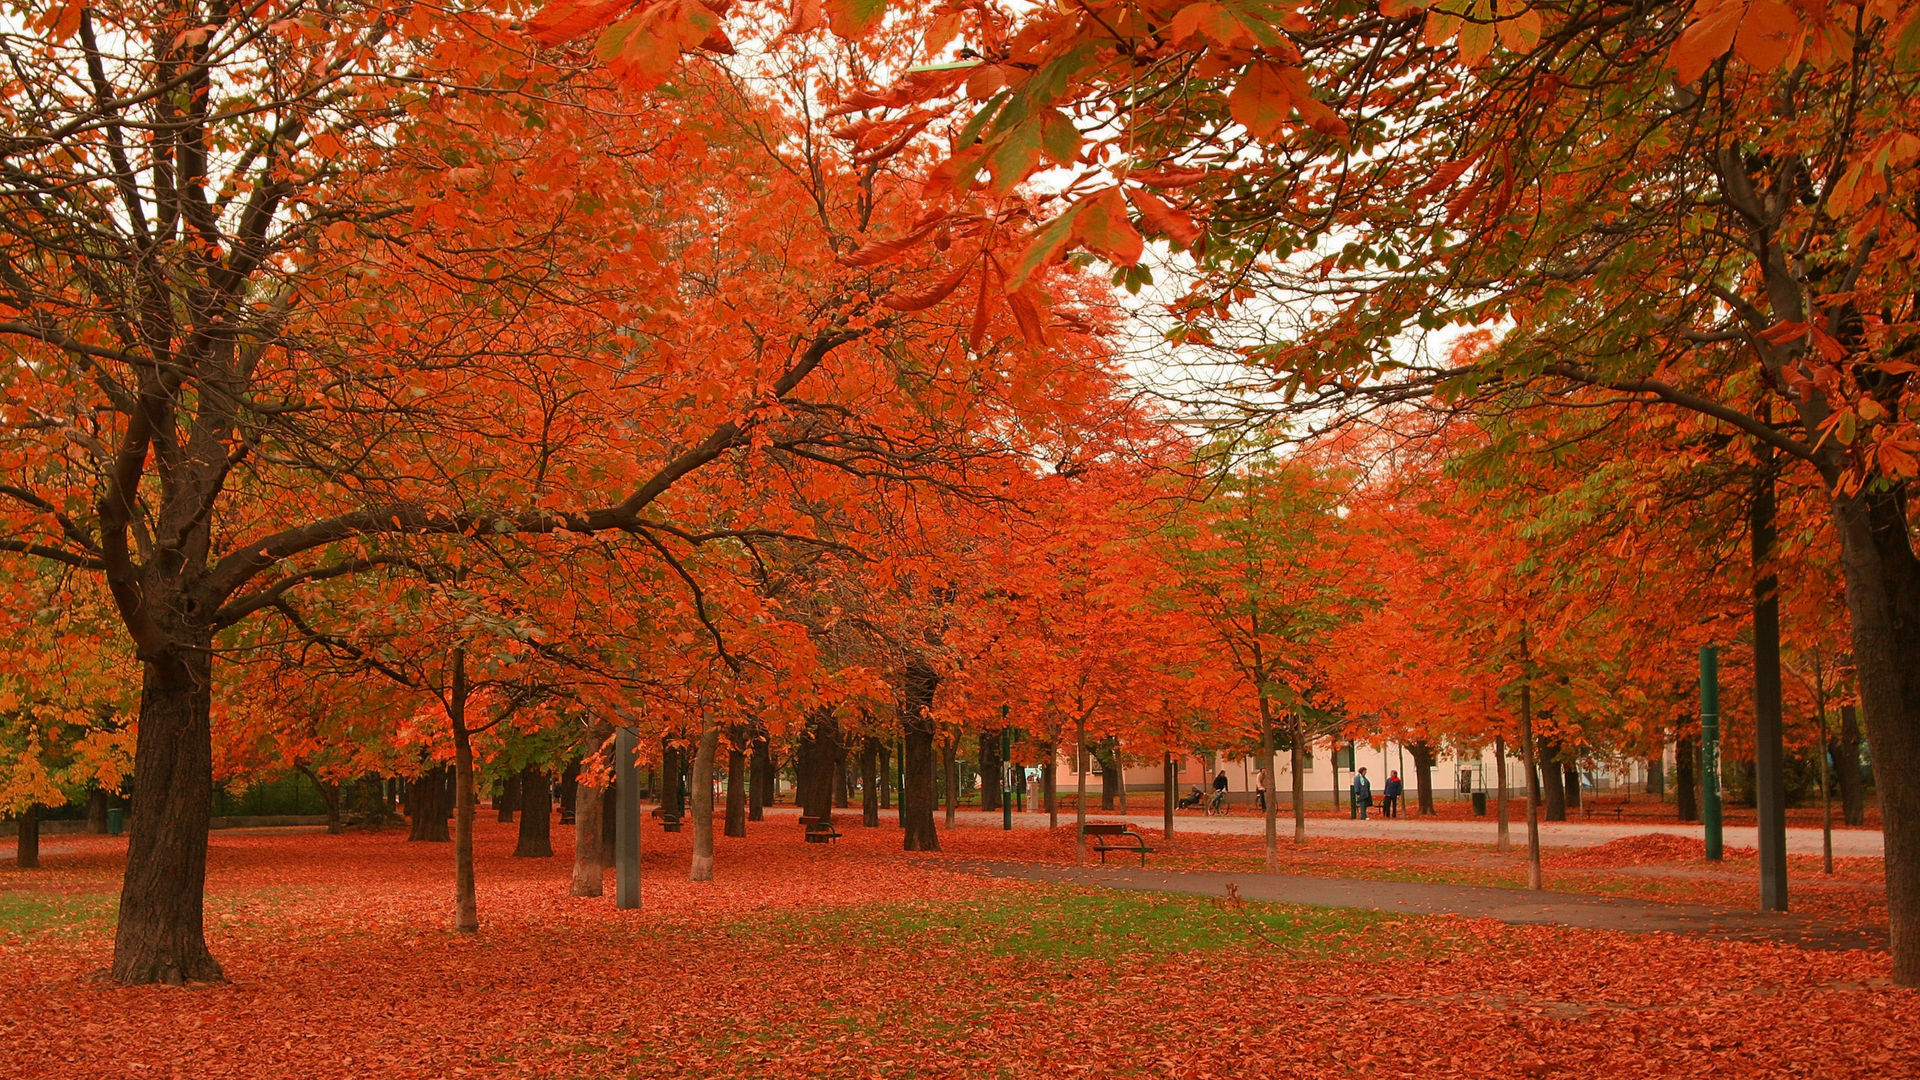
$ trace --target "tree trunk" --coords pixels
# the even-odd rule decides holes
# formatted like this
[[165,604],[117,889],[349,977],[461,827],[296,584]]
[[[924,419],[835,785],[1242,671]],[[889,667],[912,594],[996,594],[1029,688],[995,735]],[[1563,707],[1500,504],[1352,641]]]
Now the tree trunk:
[[212,796],[210,713],[212,678],[211,634],[201,634],[157,658],[145,662],[135,754],[129,842],[111,968],[112,978],[125,984],[223,981],[222,970],[206,948],[203,925],[205,871]]
[[959,799],[959,780],[957,747],[954,739],[948,739],[942,747],[942,765],[944,782],[945,824],[946,828],[951,829],[956,825],[957,804]]
[[577,897],[598,897],[604,894],[605,853],[603,839],[606,824],[604,812],[609,789],[595,788],[583,781],[575,784],[574,839],[574,862],[570,894]]
[[1432,747],[1424,738],[1407,746],[1413,756],[1419,814],[1426,815],[1437,814],[1434,805],[1432,781],[1432,769],[1434,757]]
[[751,742],[750,765],[751,780],[748,821],[763,821],[765,808],[773,804],[775,776],[769,745],[769,736],[763,732],[755,731]]
[[559,808],[559,823],[563,825],[575,825],[576,801],[576,790],[582,762],[576,758],[568,763],[562,774],[557,787],[556,798]]
[[924,658],[913,656],[908,659],[903,675],[900,715],[903,728],[901,816],[904,849],[910,851],[938,851],[939,843],[933,816],[935,769],[934,723],[930,713],[940,676]]
[[838,751],[834,759],[834,807],[843,809],[851,807],[851,779],[846,749],[843,743],[836,740]]
[[309,766],[303,761],[296,760],[295,767],[298,772],[306,777],[322,798],[325,809],[327,830],[329,834],[339,834],[345,831],[341,809],[341,785],[336,781],[324,780]]
[[1304,800],[1305,780],[1305,734],[1302,725],[1296,721],[1291,729],[1290,740],[1291,796],[1295,844],[1304,844],[1307,840]]
[[1572,763],[1565,763],[1563,767],[1565,790],[1566,806],[1568,810],[1574,810],[1579,808],[1582,795],[1580,772],[1576,765]]
[[37,869],[40,865],[39,851],[40,829],[38,804],[30,803],[18,814],[18,823],[16,853],[16,866],[20,869]]
[[1544,737],[1536,739],[1537,767],[1543,790],[1543,816],[1546,821],[1564,822],[1567,818],[1566,793],[1562,768],[1558,759],[1559,749],[1557,744]]
[[87,831],[92,834],[103,835],[108,832],[108,814],[110,800],[106,792],[97,786],[89,789],[88,802]]
[[1084,865],[1086,858],[1086,811],[1087,775],[1090,755],[1086,737],[1085,718],[1083,713],[1076,723],[1075,754],[1076,784],[1076,862]]
[[411,825],[408,840],[422,842],[447,842],[452,838],[447,826],[449,816],[444,801],[447,788],[446,766],[436,766],[427,770],[412,782],[409,803]]
[[456,907],[455,928],[457,932],[473,933],[478,931],[477,904],[473,844],[477,792],[474,781],[471,739],[465,720],[468,691],[464,648],[453,649],[451,676],[447,707],[455,749],[454,772],[455,789],[454,844],[456,879]]
[[729,837],[746,837],[748,791],[746,773],[747,755],[742,743],[745,738],[744,730],[736,729],[730,739],[727,761],[726,796],[724,834]]
[[1164,753],[1163,770],[1163,835],[1165,839],[1172,839],[1175,832],[1175,817],[1177,794],[1177,775],[1172,753],[1168,751]]
[[1665,792],[1664,759],[1661,748],[1656,747],[1655,753],[1646,760],[1646,781],[1645,788],[1648,795],[1658,798],[1663,797]]
[[1850,826],[1864,826],[1865,793],[1864,775],[1861,757],[1861,736],[1856,707],[1850,705],[1842,707],[1840,731],[1837,738],[1831,745],[1831,753],[1835,763],[1837,786],[1842,799],[1843,821]]
[[1118,761],[1119,757],[1117,741],[1111,738],[1103,741],[1091,751],[1093,757],[1102,766],[1100,795],[1102,811],[1113,811],[1117,809],[1118,792],[1121,786],[1122,776]]
[[1504,852],[1511,849],[1507,757],[1504,736],[1495,735],[1496,777],[1496,815],[1497,825],[1496,850]]
[[821,708],[809,714],[796,755],[796,778],[799,786],[796,795],[803,816],[824,820],[831,819],[834,799],[835,765],[840,755],[840,733],[838,721],[831,708]]
[[712,881],[714,874],[713,791],[714,764],[720,731],[717,726],[709,726],[700,734],[692,768],[691,794],[694,833],[690,877],[693,882]]
[[879,826],[880,795],[878,769],[880,750],[880,740],[876,737],[869,735],[863,738],[860,758],[862,783],[862,825],[870,828]]
[[496,805],[498,822],[510,823],[515,820],[515,811],[519,802],[518,773],[507,777],[502,785],[501,794]]
[[550,783],[546,774],[536,766],[530,765],[521,770],[519,777],[521,799],[518,841],[512,856],[522,858],[544,858],[553,856],[550,837],[552,812]]
[[890,746],[883,739],[879,751],[880,808],[884,810],[892,808],[891,800],[893,788],[892,773],[892,754]]
[[1684,735],[1676,740],[1675,792],[1678,821],[1695,822],[1700,819],[1698,783],[1698,771],[1695,765],[1698,753],[1696,739]]
[[1920,985],[1920,661],[1920,565],[1913,548],[1906,485],[1869,483],[1856,494],[1834,496],[1831,503],[1841,542],[1860,711],[1874,764],[1884,843],[1893,977],[1900,986]]
[[[1531,673],[1527,650],[1527,639],[1523,630],[1521,641],[1521,653],[1523,672],[1520,689],[1521,721],[1520,737],[1523,750],[1523,765],[1527,780],[1526,807],[1526,826],[1528,846],[1528,868],[1529,888],[1537,891],[1544,888],[1540,849],[1539,810],[1541,801],[1539,764],[1536,760],[1536,749],[1541,741],[1534,738],[1531,705]],[[1550,776],[1554,771],[1549,763],[1547,771]]]
[[[599,843],[600,861],[603,868],[615,866],[619,823],[618,817],[617,778],[615,783],[602,790],[600,797],[600,839]],[[634,784],[638,787],[637,769]]]
[[1046,811],[1049,818],[1049,828],[1059,828],[1059,811],[1057,797],[1057,746],[1049,744],[1047,748],[1047,755],[1042,770],[1042,794]]
[[683,755],[681,749],[664,739],[660,770],[660,788],[659,805],[663,813],[681,817],[685,817],[685,808],[682,796],[681,775]]
[[1003,796],[1003,774],[1005,765],[1001,755],[1001,740],[999,731],[981,733],[978,738],[981,805],[982,811],[993,812],[1000,810],[1000,801]]

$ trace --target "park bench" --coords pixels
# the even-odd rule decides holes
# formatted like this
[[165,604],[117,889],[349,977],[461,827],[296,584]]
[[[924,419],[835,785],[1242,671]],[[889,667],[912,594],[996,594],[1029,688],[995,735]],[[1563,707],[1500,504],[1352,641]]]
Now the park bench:
[[1099,852],[1104,865],[1108,851],[1122,851],[1139,854],[1142,867],[1146,865],[1146,856],[1151,850],[1146,844],[1143,836],[1124,824],[1114,823],[1090,823],[1084,826],[1084,835],[1096,839],[1094,850]]
[[650,816],[660,819],[664,832],[675,833],[680,832],[682,828],[682,820],[679,815],[668,811],[661,807],[656,807],[650,812]]
[[829,843],[841,837],[841,833],[834,829],[831,817],[821,818],[817,817],[803,816],[799,819],[805,830],[805,842],[810,843]]
[[1594,818],[1596,812],[1604,814],[1609,813],[1617,820],[1621,820],[1629,814],[1640,816],[1656,812],[1657,804],[1635,803],[1628,796],[1615,799],[1598,799],[1590,796],[1582,800],[1583,816],[1588,819]]

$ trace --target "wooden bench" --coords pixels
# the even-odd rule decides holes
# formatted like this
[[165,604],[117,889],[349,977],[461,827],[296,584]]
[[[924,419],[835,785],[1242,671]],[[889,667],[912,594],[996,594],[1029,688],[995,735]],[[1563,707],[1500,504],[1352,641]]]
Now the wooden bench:
[[805,842],[810,843],[830,843],[843,835],[835,829],[830,816],[825,818],[803,816],[799,819],[805,830]]
[[[1146,863],[1146,856],[1152,849],[1147,846],[1143,836],[1124,824],[1116,823],[1090,823],[1084,826],[1084,836],[1097,838],[1093,850],[1100,852],[1102,865],[1105,863],[1107,852],[1120,851],[1139,854],[1142,868]],[[1131,839],[1133,843],[1123,843],[1122,839]]]
[[1612,814],[1616,820],[1622,820],[1627,813],[1632,813],[1636,816],[1657,813],[1661,804],[1657,803],[1635,803],[1628,796],[1615,799],[1598,799],[1589,797],[1582,800],[1581,807],[1585,818],[1590,819],[1598,812]]
[[682,826],[682,820],[679,815],[669,812],[661,807],[656,807],[650,812],[650,816],[659,819],[662,824],[663,831],[673,833],[681,832]]

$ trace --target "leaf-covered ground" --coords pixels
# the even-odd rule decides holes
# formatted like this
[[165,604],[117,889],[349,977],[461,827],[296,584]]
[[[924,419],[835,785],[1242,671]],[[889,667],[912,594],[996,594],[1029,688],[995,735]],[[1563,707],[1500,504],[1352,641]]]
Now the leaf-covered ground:
[[[617,913],[609,900],[567,898],[565,860],[512,860],[512,827],[483,821],[479,839],[482,933],[466,937],[448,931],[452,874],[448,845],[406,844],[401,833],[214,836],[209,936],[233,983],[208,989],[120,988],[90,978],[107,960],[121,843],[100,838],[49,838],[46,870],[0,872],[0,1076],[396,1077],[1421,1076],[1447,1077],[1892,1076],[1920,1058],[1920,995],[1886,986],[1886,955],[1383,915],[1004,882],[951,871],[970,857],[1039,854],[1058,838],[966,829],[944,837],[950,855],[905,857],[894,828],[858,829],[833,848],[803,845],[790,821],[756,825],[747,840],[721,840],[718,882],[696,886],[684,880],[689,838],[648,831],[645,910]],[[555,827],[555,848],[570,848],[570,829]]]

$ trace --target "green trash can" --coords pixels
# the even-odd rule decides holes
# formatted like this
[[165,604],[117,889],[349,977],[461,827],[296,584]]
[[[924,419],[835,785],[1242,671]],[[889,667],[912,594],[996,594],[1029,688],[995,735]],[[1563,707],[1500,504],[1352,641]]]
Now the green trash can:
[[124,811],[119,808],[110,808],[107,812],[107,834],[113,836],[118,836],[123,833],[124,825]]
[[1487,794],[1483,791],[1476,791],[1471,794],[1473,811],[1476,816],[1487,816]]

